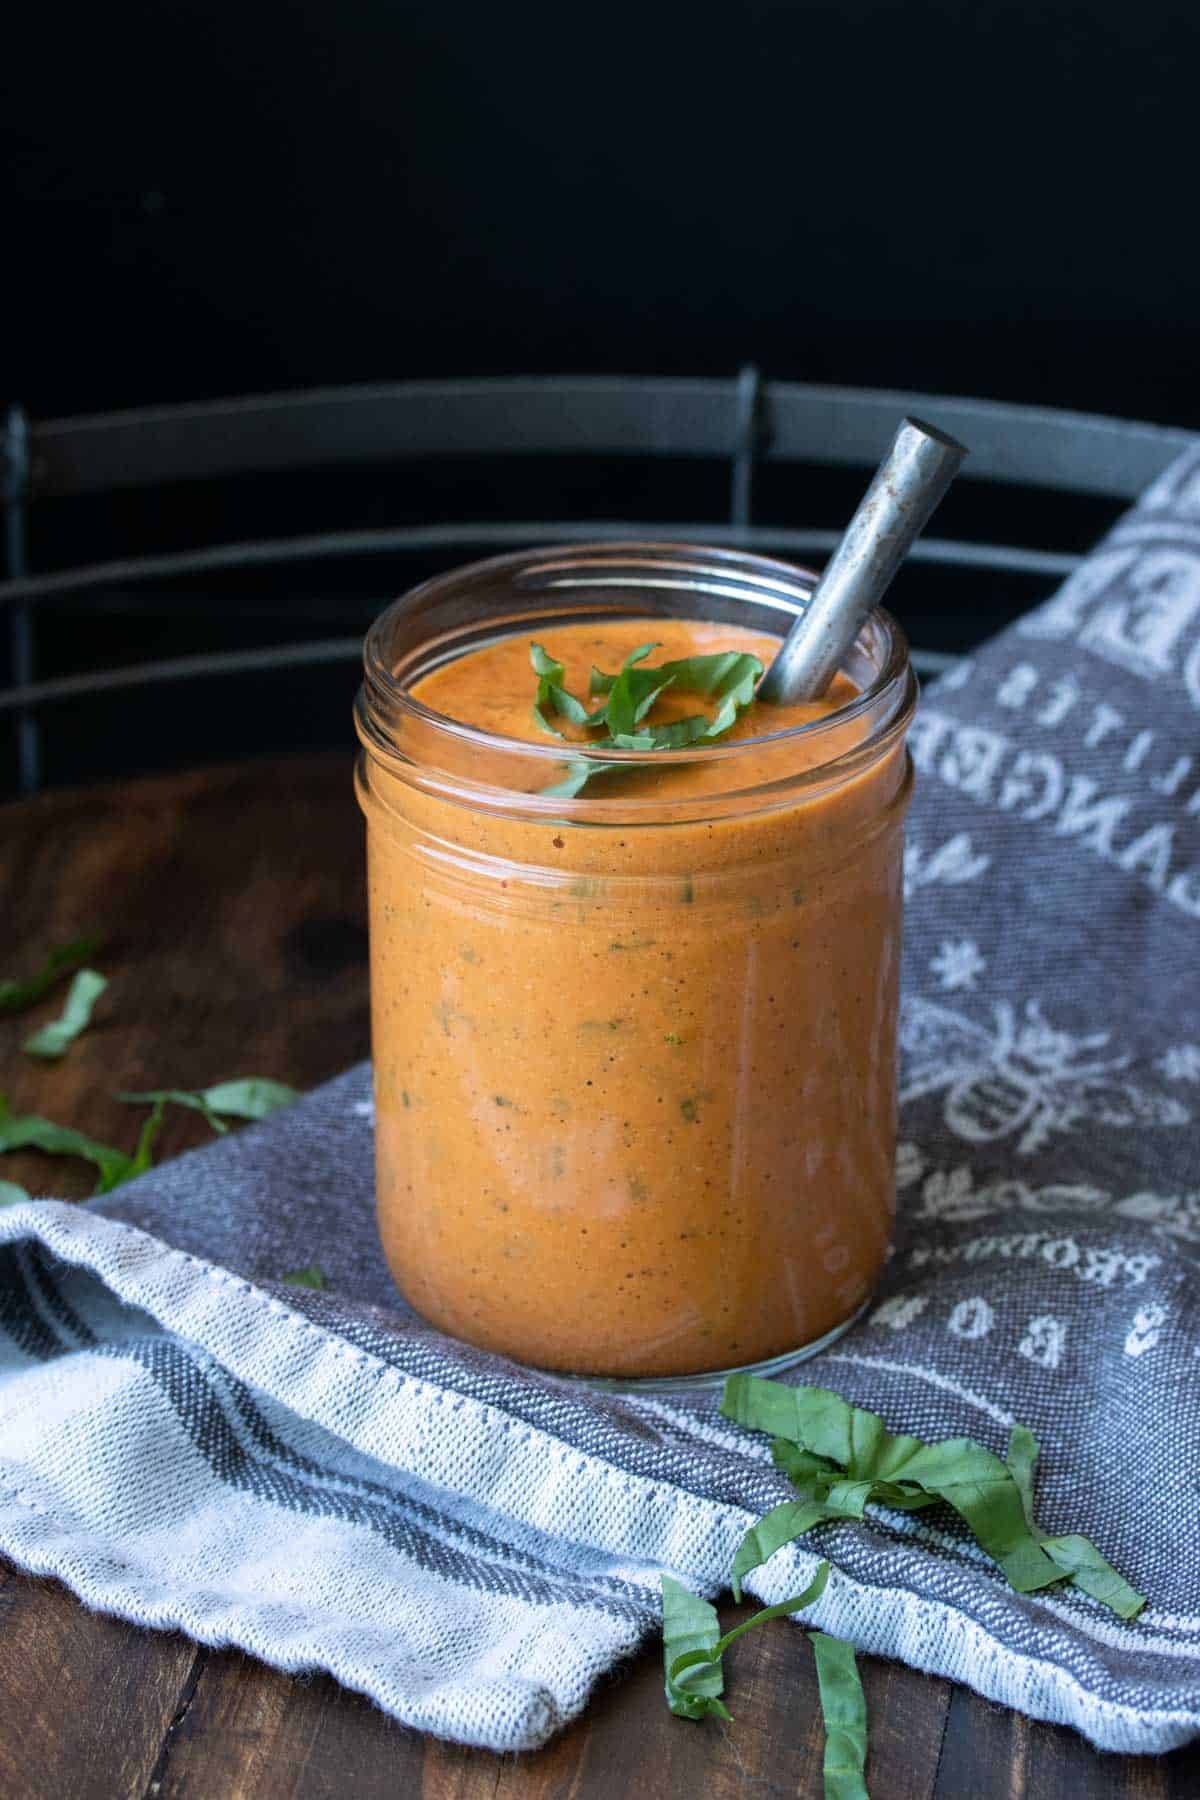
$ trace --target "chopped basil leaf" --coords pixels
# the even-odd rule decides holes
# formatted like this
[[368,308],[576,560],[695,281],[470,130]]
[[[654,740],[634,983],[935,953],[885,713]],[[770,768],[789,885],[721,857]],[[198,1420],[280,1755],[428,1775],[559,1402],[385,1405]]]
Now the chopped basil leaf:
[[[785,1618],[820,1599],[829,1579],[829,1562],[821,1562],[804,1592],[756,1612],[712,1643],[711,1634],[716,1628],[716,1613],[706,1600],[697,1600],[676,1582],[672,1584],[692,1606],[681,1616],[699,1641],[690,1649],[682,1649],[677,1635],[674,1641],[667,1634],[666,1586],[669,1575],[662,1577],[664,1592],[662,1639],[667,1673],[667,1706],[686,1719],[701,1719],[708,1712],[718,1712],[723,1720],[730,1717],[719,1698],[725,1684],[720,1659],[730,1646],[758,1625],[766,1625],[773,1618]],[[689,1706],[694,1696],[701,1703],[698,1712]]]
[[285,1283],[317,1290],[325,1290],[327,1283],[323,1272],[318,1265],[312,1264],[285,1274],[282,1279]]
[[807,1484],[810,1478],[828,1476],[835,1479],[840,1472],[835,1464],[829,1458],[817,1456],[785,1438],[777,1436],[772,1443],[772,1454],[774,1463],[801,1491],[808,1492]]
[[1033,1508],[1033,1479],[1040,1448],[1034,1434],[1023,1426],[1015,1425],[1011,1432],[1006,1464],[1020,1492],[1026,1520],[1033,1535],[1049,1557],[1074,1585],[1127,1620],[1135,1618],[1146,1606],[1146,1599],[1121,1576],[1086,1537],[1075,1533],[1053,1538],[1042,1532],[1035,1522]]
[[867,1740],[866,1704],[852,1644],[817,1631],[810,1635],[817,1667],[819,1693],[826,1734],[823,1770],[825,1800],[869,1800],[865,1779]]
[[[589,686],[589,692],[591,696],[610,693],[618,680],[619,675],[606,674],[592,664]],[[632,669],[644,660],[657,646],[657,642],[648,642],[635,649],[625,660],[620,674]],[[637,670],[635,678],[639,683],[644,682],[647,675],[646,671]]]
[[562,684],[566,666],[554,660],[540,645],[534,643],[530,645],[531,664],[539,679],[532,712],[536,722],[547,734],[560,738],[564,736],[549,721],[542,709],[549,706],[556,715],[565,717],[578,726],[588,723],[587,710],[580,701],[568,692]]
[[735,1598],[741,1599],[741,1579],[777,1551],[822,1522],[863,1518],[864,1507],[869,1499],[910,1509],[935,1503],[936,1495],[911,1495],[892,1482],[848,1481],[833,1463],[781,1438],[771,1445],[776,1466],[788,1474],[800,1498],[781,1503],[747,1531],[737,1551],[730,1576]]
[[33,1005],[66,974],[86,963],[100,946],[101,940],[94,936],[80,939],[49,953],[41,970],[27,981],[0,980],[0,1013],[9,1013],[24,1010]]
[[261,1120],[276,1110],[291,1104],[301,1097],[298,1090],[279,1082],[264,1078],[244,1078],[219,1083],[203,1091],[203,1097],[212,1111],[223,1116],[252,1120]]
[[0,1180],[0,1208],[26,1201],[32,1198],[25,1189],[16,1183]]
[[[683,748],[720,737],[732,727],[740,710],[751,703],[764,665],[750,653],[734,651],[674,660],[655,667],[644,667],[644,660],[656,646],[650,642],[635,649],[615,675],[592,668],[589,686],[591,695],[605,694],[607,703],[590,714],[561,687],[565,666],[554,662],[540,646],[531,644],[531,659],[539,680],[533,715],[540,726],[554,736],[562,737],[541,710],[548,704],[589,730],[607,726],[607,736],[593,740],[596,747],[641,751]],[[658,726],[644,724],[658,696],[668,687],[699,693],[721,702],[713,718],[700,713]],[[593,776],[625,766],[579,757],[572,760],[563,779],[542,791],[548,795],[573,799]]]
[[731,1571],[731,1586],[736,1601],[742,1601],[742,1577],[765,1561],[778,1550],[830,1516],[819,1501],[786,1501],[775,1507],[746,1532],[736,1552]]
[[573,798],[582,790],[589,780],[603,773],[621,769],[625,765],[577,757],[567,765],[567,774],[562,780],[541,790],[545,796]]
[[[640,647],[631,654],[609,688],[607,704],[601,715],[608,725],[614,743],[634,732],[637,725],[651,708],[661,692],[672,683],[672,677],[659,670],[647,670],[636,666],[656,646],[648,644]],[[643,747],[639,744],[620,747]]]
[[151,1167],[153,1146],[161,1130],[165,1115],[165,1102],[161,1100],[156,1103],[141,1129],[133,1160],[128,1175],[123,1179],[130,1179],[145,1172]]
[[204,1093],[181,1090],[168,1089],[137,1092],[119,1091],[115,1097],[122,1102],[132,1104],[147,1104],[172,1103],[201,1112],[212,1129],[219,1134],[225,1134],[228,1129],[209,1104]]
[[75,975],[60,1017],[44,1026],[25,1041],[23,1048],[30,1055],[51,1060],[61,1058],[69,1046],[89,1022],[95,1002],[108,986],[107,979],[92,969],[83,969]]
[[123,1102],[153,1104],[169,1102],[200,1111],[214,1131],[222,1134],[228,1129],[221,1121],[222,1116],[257,1121],[300,1098],[297,1090],[265,1078],[244,1078],[216,1084],[204,1090],[192,1091],[172,1089],[117,1093],[117,1098]]
[[[710,1603],[696,1596],[665,1573],[662,1577],[665,1689],[668,1707],[675,1715],[697,1720],[713,1713],[727,1720],[731,1717],[720,1698],[723,1689],[723,1674],[719,1664],[710,1660],[720,1635],[717,1611]],[[698,1670],[686,1689],[673,1680],[672,1667],[683,1655],[700,1653],[705,1666],[703,1671]]]
[[865,1499],[908,1508],[942,1498],[957,1511],[1018,1592],[1033,1592],[1068,1577],[1118,1610],[1141,1600],[1084,1539],[1047,1539],[1031,1525],[1029,1511],[1032,1477],[1031,1438],[1017,1437],[1015,1448],[1020,1484],[1011,1468],[974,1440],[958,1438],[928,1445],[915,1438],[889,1433],[879,1417],[822,1388],[792,1388],[754,1376],[734,1375],[727,1380],[721,1411],[749,1428],[770,1432],[840,1466],[845,1479],[830,1486],[826,1500],[855,1504],[865,1485]]
[[834,1392],[820,1388],[791,1388],[755,1377],[734,1375],[727,1382],[721,1411],[745,1425],[771,1431],[839,1464],[851,1483],[866,1483],[873,1498],[876,1483],[898,1488],[902,1498],[915,1490],[944,1499],[963,1517],[984,1549],[1000,1564],[1011,1584],[1021,1592],[1035,1591],[1062,1578],[1062,1573],[1037,1544],[1026,1524],[1019,1489],[1002,1461],[972,1439],[959,1438],[928,1446],[916,1438],[889,1433],[878,1415],[853,1406]]
[[738,1638],[759,1625],[792,1614],[813,1603],[824,1591],[829,1575],[829,1563],[821,1561],[811,1583],[802,1593],[757,1612],[722,1636],[717,1636],[718,1623],[716,1610],[665,1575],[662,1579],[664,1599],[664,1656],[667,1700],[671,1710],[681,1716],[697,1719],[713,1711],[729,1721],[730,1715],[719,1698],[724,1689],[721,1662],[724,1653]]
[[756,685],[763,672],[763,666],[759,658],[751,653],[730,651],[675,660],[660,666],[656,673],[661,676],[668,676],[681,688],[720,699],[735,698],[741,706],[748,705],[753,698]]
[[59,1126],[39,1115],[14,1116],[10,1112],[5,1097],[0,1093],[0,1153],[32,1146],[48,1154],[74,1155],[91,1162],[99,1172],[100,1178],[95,1193],[100,1194],[109,1192],[142,1171],[134,1165],[135,1159],[112,1147],[100,1143],[71,1128]]
[[[810,1500],[820,1498],[845,1507],[856,1504],[857,1496],[854,1490],[863,1484],[846,1482],[842,1473],[828,1458],[818,1457],[783,1438],[777,1438],[771,1443],[774,1464],[788,1475],[800,1495]],[[895,1509],[912,1510],[935,1504],[937,1496],[891,1482],[878,1481],[873,1483],[870,1498]],[[836,1516],[852,1516],[848,1511]]]

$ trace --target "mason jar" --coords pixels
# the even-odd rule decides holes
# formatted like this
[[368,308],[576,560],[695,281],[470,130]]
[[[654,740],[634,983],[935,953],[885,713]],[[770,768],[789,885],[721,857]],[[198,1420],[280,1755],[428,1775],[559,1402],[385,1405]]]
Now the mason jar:
[[715,1379],[734,1368],[778,1369],[828,1344],[868,1301],[888,1251],[893,1218],[903,822],[912,779],[904,738],[916,697],[904,634],[883,610],[871,615],[844,665],[846,702],[824,717],[779,731],[766,704],[750,736],[677,750],[604,751],[605,775],[564,798],[562,773],[600,752],[498,735],[435,710],[413,691],[458,658],[512,636],[549,645],[566,625],[613,626],[700,619],[782,637],[812,590],[813,574],[762,556],[682,545],[611,543],[496,557],[427,581],[389,607],[368,632],[358,707],[358,794],[367,820],[378,1225],[387,1261],[404,1296],[425,1320],[458,1338],[540,1368],[626,1384]]

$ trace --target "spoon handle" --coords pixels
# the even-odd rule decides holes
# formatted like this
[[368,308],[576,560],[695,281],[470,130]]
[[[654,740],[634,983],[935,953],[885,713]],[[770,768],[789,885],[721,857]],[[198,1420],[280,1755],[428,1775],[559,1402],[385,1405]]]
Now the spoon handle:
[[946,492],[967,452],[956,440],[917,419],[905,418],[801,615],[796,618],[783,645],[758,687],[757,699],[776,704],[820,698],[836,674],[868,614],[882,600],[907,553]]

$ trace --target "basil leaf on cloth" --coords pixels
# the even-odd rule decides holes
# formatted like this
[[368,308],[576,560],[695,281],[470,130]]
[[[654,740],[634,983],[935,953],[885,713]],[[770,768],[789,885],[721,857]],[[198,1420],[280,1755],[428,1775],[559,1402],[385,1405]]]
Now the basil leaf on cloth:
[[840,1466],[847,1479],[835,1479],[805,1463],[798,1465],[800,1484],[811,1499],[790,1512],[790,1503],[775,1509],[746,1534],[734,1560],[736,1581],[772,1553],[826,1517],[860,1517],[868,1500],[909,1509],[941,1499],[957,1511],[1018,1592],[1035,1592],[1067,1577],[1125,1617],[1133,1617],[1145,1602],[1084,1537],[1047,1538],[1032,1523],[1032,1477],[1038,1449],[1031,1433],[1015,1426],[1007,1464],[971,1438],[956,1438],[933,1444],[889,1432],[880,1417],[825,1388],[792,1386],[746,1374],[734,1374],[727,1381],[720,1411],[746,1427],[777,1434],[777,1441],[797,1445],[803,1455]]
[[743,1598],[742,1577],[766,1561],[777,1551],[833,1515],[824,1503],[817,1501],[800,1500],[781,1502],[747,1531],[735,1554],[730,1579],[735,1600],[740,1602]]
[[1076,1534],[1051,1537],[1040,1530],[1034,1521],[1033,1483],[1039,1448],[1034,1434],[1023,1426],[1015,1425],[1012,1430],[1006,1462],[1020,1493],[1029,1528],[1048,1556],[1069,1578],[1074,1585],[1125,1619],[1133,1619],[1144,1609],[1146,1601],[1108,1562],[1086,1537]]
[[291,1285],[305,1287],[317,1290],[324,1290],[327,1285],[323,1272],[319,1266],[314,1264],[288,1272],[282,1278],[284,1282]]
[[49,1060],[58,1060],[90,1021],[95,1002],[108,986],[106,978],[91,969],[82,969],[74,978],[60,1017],[42,1027],[25,1041],[23,1048],[30,1055]]

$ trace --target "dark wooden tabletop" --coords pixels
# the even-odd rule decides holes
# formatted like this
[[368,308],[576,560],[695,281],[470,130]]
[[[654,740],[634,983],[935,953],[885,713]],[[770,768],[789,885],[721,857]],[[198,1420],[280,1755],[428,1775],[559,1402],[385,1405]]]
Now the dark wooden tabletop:
[[[124,1146],[132,1135],[131,1114],[111,1098],[114,1088],[193,1087],[251,1072],[310,1087],[368,1053],[368,1005],[361,832],[346,757],[324,757],[260,763],[50,795],[0,809],[3,975],[33,968],[41,951],[96,926],[110,938],[101,964],[112,981],[91,1026],[60,1064],[39,1065],[16,1052],[24,1021],[12,1021],[4,1078],[10,1102]],[[703,1794],[707,1800],[820,1796],[821,1736],[811,1655],[803,1634],[785,1623],[747,1635],[727,1658],[733,1728],[675,1720],[665,1711],[656,1646],[605,1681],[584,1716],[540,1753],[515,1759],[449,1745],[408,1732],[327,1678],[287,1678],[232,1650],[211,1650],[86,1611],[61,1587],[0,1564],[0,1795],[4,1800],[247,1799],[265,1796],[448,1800],[582,1800]],[[868,1775],[874,1800],[1134,1800],[1200,1795],[1200,1750],[1154,1760],[1099,1756],[1073,1733],[1028,1721],[940,1680],[867,1657],[863,1665],[872,1739]],[[4,1157],[0,1172],[33,1188],[81,1198],[90,1188],[87,1168],[25,1154]],[[205,1137],[198,1117],[174,1108],[159,1144],[165,1157]]]

